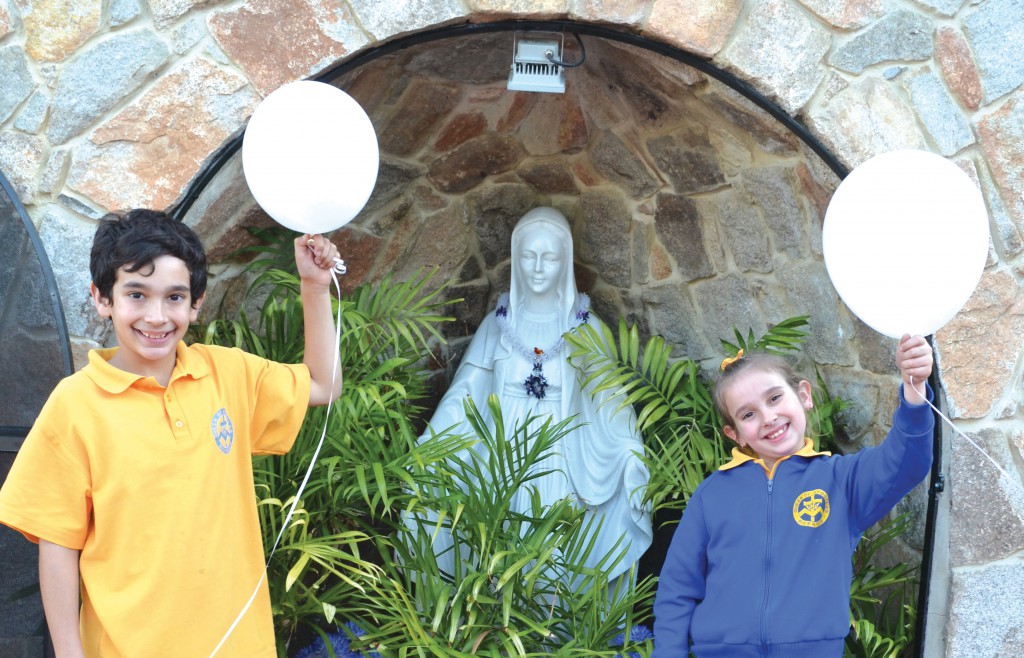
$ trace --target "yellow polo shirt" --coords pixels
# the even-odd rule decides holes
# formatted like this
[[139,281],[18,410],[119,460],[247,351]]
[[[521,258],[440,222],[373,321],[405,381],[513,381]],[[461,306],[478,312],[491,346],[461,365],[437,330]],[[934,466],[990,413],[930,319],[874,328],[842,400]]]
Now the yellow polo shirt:
[[[207,658],[253,592],[265,568],[252,475],[251,454],[280,454],[290,449],[307,409],[311,378],[306,366],[278,364],[231,348],[179,344],[175,369],[166,389],[151,379],[120,370],[107,363],[117,349],[91,351],[88,366],[58,384],[26,439],[0,492],[0,520],[34,541],[41,539],[81,551],[82,614],[81,624],[85,653],[88,658]],[[276,656],[266,582],[218,656],[247,658]]]

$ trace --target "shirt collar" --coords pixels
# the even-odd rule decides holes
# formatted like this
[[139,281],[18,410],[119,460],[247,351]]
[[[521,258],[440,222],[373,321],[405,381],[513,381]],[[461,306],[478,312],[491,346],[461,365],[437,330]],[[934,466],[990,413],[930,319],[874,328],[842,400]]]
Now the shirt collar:
[[[119,348],[118,347],[92,350],[88,353],[89,365],[84,371],[97,386],[111,394],[120,394],[137,383],[150,378],[119,369],[109,363]],[[197,379],[209,374],[209,365],[186,344],[179,342],[176,349],[176,362],[170,381],[172,382],[181,377],[188,376]]]
[[[720,466],[718,470],[729,470],[750,462],[758,464],[771,476],[775,469],[769,469],[763,460],[755,456],[745,453],[741,449],[733,447],[732,452],[732,457],[730,461],[724,465]],[[824,451],[815,451],[813,447],[813,441],[809,438],[805,438],[804,445],[796,452],[791,455],[782,458],[777,461],[775,466],[793,456],[811,457],[818,456],[830,456],[832,452]]]

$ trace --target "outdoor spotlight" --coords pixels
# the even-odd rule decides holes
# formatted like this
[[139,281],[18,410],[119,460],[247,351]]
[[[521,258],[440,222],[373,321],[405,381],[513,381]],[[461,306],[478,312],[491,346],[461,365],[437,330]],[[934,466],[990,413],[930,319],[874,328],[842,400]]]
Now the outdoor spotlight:
[[565,89],[564,65],[561,59],[564,41],[561,33],[552,33],[532,32],[528,34],[515,31],[513,42],[513,59],[507,85],[508,90],[539,92],[564,93]]

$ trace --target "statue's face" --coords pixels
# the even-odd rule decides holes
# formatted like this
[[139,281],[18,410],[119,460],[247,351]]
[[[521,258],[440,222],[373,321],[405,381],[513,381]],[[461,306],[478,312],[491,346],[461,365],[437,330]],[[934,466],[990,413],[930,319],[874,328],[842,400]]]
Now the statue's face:
[[552,232],[541,224],[528,230],[522,237],[518,252],[515,256],[518,277],[523,286],[536,295],[545,295],[553,291],[561,277],[566,266],[563,245]]

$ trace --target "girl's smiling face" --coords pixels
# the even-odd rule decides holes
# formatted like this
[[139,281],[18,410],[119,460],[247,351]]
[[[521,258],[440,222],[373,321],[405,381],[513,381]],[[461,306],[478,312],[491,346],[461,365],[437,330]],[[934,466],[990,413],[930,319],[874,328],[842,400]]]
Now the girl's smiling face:
[[739,374],[728,385],[724,393],[724,401],[728,416],[723,432],[741,446],[751,449],[763,460],[770,470],[780,458],[794,454],[803,447],[806,430],[806,411],[813,407],[810,384],[807,380],[801,380],[795,390],[781,374],[772,370],[752,369]]

